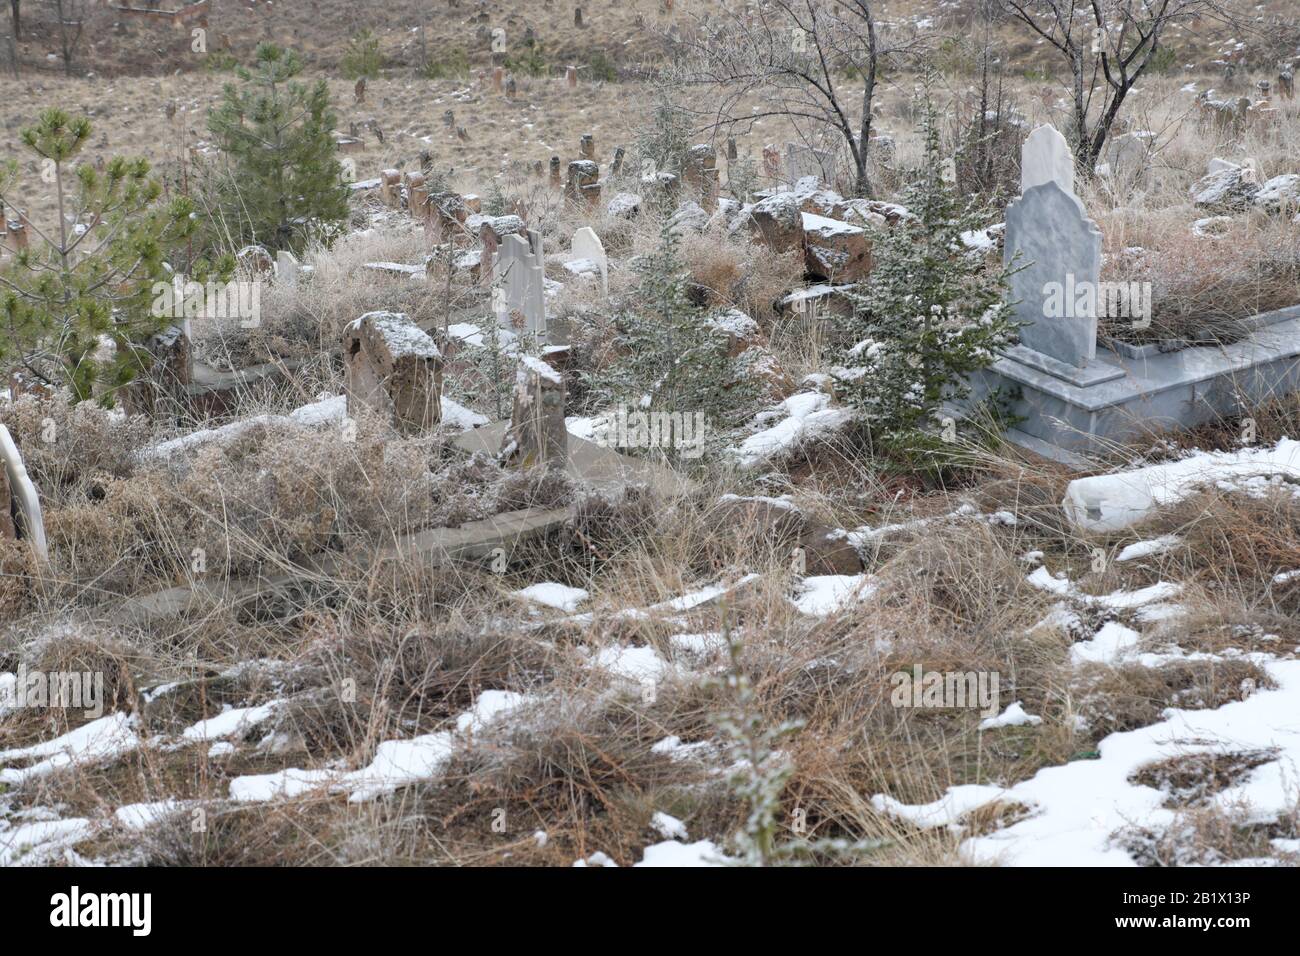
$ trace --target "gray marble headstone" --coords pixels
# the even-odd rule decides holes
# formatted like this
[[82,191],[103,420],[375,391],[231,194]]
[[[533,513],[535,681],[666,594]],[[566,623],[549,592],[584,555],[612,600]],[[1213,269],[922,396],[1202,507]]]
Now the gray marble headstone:
[[1064,136],[1051,125],[1035,127],[1022,146],[1021,169],[1021,194],[1031,188],[1046,182],[1055,182],[1067,193],[1074,194],[1074,160],[1068,143]]
[[1097,318],[1096,297],[1100,272],[1102,235],[1095,223],[1089,219],[1081,201],[1052,180],[1032,187],[1007,207],[1004,261],[1021,269],[1010,280],[1010,295],[1018,322],[1026,323],[1020,332],[1021,345],[1071,366],[1083,369],[1096,357]]
[[290,287],[297,284],[300,263],[291,251],[281,250],[276,253],[276,278],[283,284]]

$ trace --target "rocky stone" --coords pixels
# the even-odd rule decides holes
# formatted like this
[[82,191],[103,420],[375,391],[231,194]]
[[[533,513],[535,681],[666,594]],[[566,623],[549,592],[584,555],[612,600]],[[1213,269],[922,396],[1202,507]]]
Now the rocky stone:
[[1230,212],[1244,210],[1251,205],[1260,189],[1259,183],[1251,182],[1246,167],[1231,165],[1206,175],[1193,184],[1190,190],[1191,200],[1199,208],[1214,212]]
[[812,275],[834,282],[856,282],[865,279],[870,273],[872,266],[872,245],[865,228],[810,213],[801,213],[803,227],[805,268]]

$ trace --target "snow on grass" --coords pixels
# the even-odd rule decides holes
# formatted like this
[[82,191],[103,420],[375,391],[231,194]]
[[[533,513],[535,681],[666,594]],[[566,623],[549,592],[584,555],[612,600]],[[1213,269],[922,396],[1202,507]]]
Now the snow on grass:
[[202,720],[187,728],[182,733],[182,738],[188,741],[210,741],[243,733],[272,716],[280,701],[273,701],[266,704],[254,707],[228,708],[215,717]]
[[707,632],[670,635],[667,639],[669,644],[675,651],[702,656],[714,655],[726,650],[729,645],[726,636],[720,632]]
[[1072,522],[1089,531],[1111,531],[1140,522],[1161,507],[1176,503],[1203,488],[1211,487],[1257,494],[1271,485],[1258,479],[1272,479],[1272,485],[1281,481],[1300,482],[1300,442],[1284,438],[1271,448],[1249,448],[1236,451],[1197,452],[1181,460],[1157,464],[1119,473],[1075,479],[1069,483],[1062,507]]
[[[761,575],[754,573],[748,573],[729,584],[718,584],[706,586],[644,608],[625,608],[610,613],[609,617],[614,620],[648,620],[659,614],[675,615],[685,613],[725,597],[759,579]],[[590,623],[596,619],[596,611],[568,616],[563,621],[576,624]]]
[[979,730],[988,730],[1002,727],[1027,725],[1036,726],[1042,723],[1041,717],[1026,713],[1021,703],[1017,701],[1009,705],[1004,712],[999,715],[983,719],[979,726]]
[[672,840],[645,847],[642,861],[633,865],[637,867],[713,867],[726,865],[728,861],[716,844],[708,840],[701,840],[694,843],[686,844]]
[[1295,809],[1300,777],[1300,660],[1271,661],[1263,665],[1277,689],[1261,691],[1213,710],[1167,709],[1163,720],[1146,728],[1108,735],[1098,746],[1099,758],[1046,768],[1027,780],[1007,788],[966,786],[950,788],[943,798],[930,804],[909,806],[882,795],[871,798],[877,809],[922,826],[950,825],[963,813],[997,800],[1029,807],[1030,815],[1002,829],[965,840],[961,850],[974,862],[1033,866],[1136,865],[1112,835],[1132,825],[1159,831],[1176,823],[1176,812],[1163,806],[1168,794],[1132,781],[1136,773],[1150,764],[1190,755],[1266,751],[1276,756],[1210,798],[1213,806],[1223,810],[1244,808],[1253,822],[1273,821]]
[[1115,621],[1105,622],[1092,638],[1072,645],[1070,649],[1071,662],[1077,665],[1089,663],[1106,664],[1118,664],[1124,656],[1136,648],[1140,640],[1140,633]]
[[866,600],[878,589],[880,583],[870,574],[854,575],[827,575],[804,577],[798,584],[795,596],[791,600],[800,613],[810,616],[825,617],[852,604]]
[[15,865],[46,865],[56,853],[93,836],[96,830],[94,823],[84,817],[26,823],[9,829],[0,830],[0,868]]
[[172,816],[188,809],[193,803],[169,798],[158,801],[137,803],[123,806],[114,811],[115,822],[129,830],[142,830],[166,820]]
[[541,582],[511,593],[516,597],[569,613],[575,612],[577,606],[589,598],[589,591],[553,582]]
[[39,761],[23,768],[0,767],[0,784],[15,786],[68,767],[114,759],[137,748],[141,742],[136,732],[137,718],[133,715],[115,713],[83,725],[57,738],[27,747],[0,751],[0,764],[9,764],[20,761],[32,760]]
[[774,418],[779,418],[777,423],[744,439],[733,453],[742,468],[754,468],[773,458],[794,451],[803,443],[832,434],[850,421],[854,414],[847,408],[829,407],[830,397],[817,391],[797,394],[785,399],[774,413],[765,413],[756,419],[761,425]]
[[657,811],[652,815],[650,826],[665,839],[674,840],[688,840],[688,831],[682,821],[661,811]]
[[1124,547],[1115,560],[1119,562],[1125,562],[1151,556],[1165,552],[1176,546],[1182,540],[1178,535],[1170,534],[1139,542]]
[[592,665],[600,668],[617,677],[637,683],[661,680],[671,672],[673,666],[661,656],[654,648],[646,646],[636,647],[614,645],[597,650],[591,660]]
[[1132,591],[1118,591],[1105,595],[1092,595],[1081,592],[1065,575],[1055,576],[1044,566],[1039,566],[1025,579],[1033,586],[1071,599],[1082,604],[1108,608],[1115,610],[1130,610],[1165,601],[1182,593],[1182,585],[1168,582],[1160,582]]
[[941,798],[926,804],[914,805],[905,804],[888,795],[874,795],[869,799],[875,811],[923,828],[955,826],[963,815],[1000,798],[1006,791],[1000,787],[985,785],[966,784],[950,787]]
[[405,740],[391,740],[380,743],[369,766],[348,772],[327,768],[311,770],[288,769],[272,773],[237,777],[230,784],[230,797],[236,801],[257,802],[294,797],[325,788],[334,793],[347,793],[349,802],[355,803],[368,801],[408,785],[436,778],[468,736],[485,728],[495,719],[516,709],[531,700],[527,696],[510,691],[490,690],[480,694],[473,707],[456,717],[453,730],[444,730]]

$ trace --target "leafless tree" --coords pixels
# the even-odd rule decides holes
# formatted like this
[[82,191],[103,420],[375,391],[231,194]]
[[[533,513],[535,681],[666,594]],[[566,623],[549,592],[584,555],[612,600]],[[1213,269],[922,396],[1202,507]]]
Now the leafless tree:
[[1222,0],[999,0],[1008,15],[1054,48],[1069,66],[1072,127],[1069,131],[1079,168],[1090,175],[1094,170],[1103,147],[1127,96],[1160,51],[1170,28],[1206,19],[1229,23],[1233,21]]
[[82,37],[88,0],[51,0],[58,22],[62,58],[66,75],[73,76],[75,56]]
[[18,43],[21,38],[20,31],[20,22],[19,0],[11,0],[10,7],[10,28],[5,37],[9,65],[15,79],[20,77]]
[[[888,33],[878,18],[878,0],[769,0],[748,10],[726,10],[681,33],[672,44],[679,57],[684,81],[717,88],[719,98],[710,112],[713,129],[746,127],[759,118],[778,117],[789,119],[806,139],[827,133],[843,143],[848,155],[853,188],[859,195],[870,195],[868,152],[873,120],[872,109],[883,66],[920,49],[919,36]],[[752,95],[768,106],[756,112],[735,112],[738,104]]]

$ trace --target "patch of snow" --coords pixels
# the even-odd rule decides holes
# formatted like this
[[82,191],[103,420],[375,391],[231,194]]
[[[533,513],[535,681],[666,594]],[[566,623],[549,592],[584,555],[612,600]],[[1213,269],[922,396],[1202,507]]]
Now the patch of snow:
[[1010,726],[1020,726],[1025,725],[1036,726],[1042,724],[1042,718],[1025,712],[1021,703],[1017,701],[1009,705],[1003,713],[996,716],[983,719],[979,726],[980,731]]
[[586,590],[552,582],[543,582],[512,592],[514,596],[566,612],[571,613],[576,610],[577,606],[588,599],[590,595]]
[[804,577],[800,582],[792,603],[802,614],[821,617],[829,615],[847,606],[867,599],[879,588],[879,582],[870,574],[853,575],[828,575]]

